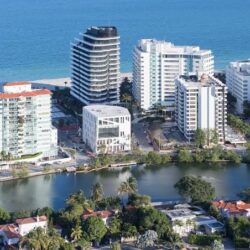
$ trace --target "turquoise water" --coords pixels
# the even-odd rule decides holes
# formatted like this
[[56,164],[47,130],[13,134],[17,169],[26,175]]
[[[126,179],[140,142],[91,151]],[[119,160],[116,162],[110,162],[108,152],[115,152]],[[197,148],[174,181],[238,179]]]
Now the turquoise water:
[[63,173],[55,175],[42,176],[20,180],[4,182],[0,183],[0,206],[11,211],[23,209],[34,209],[48,206],[57,209],[64,207],[64,202],[70,193],[83,190],[87,197],[91,195],[91,186],[97,182],[102,184],[106,195],[117,195],[118,188],[121,182],[126,180],[128,177],[133,176],[137,179],[138,185],[138,189],[140,193],[150,195],[154,201],[177,200],[181,198],[174,188],[174,184],[181,178],[186,175],[201,176],[205,180],[211,183],[215,188],[217,198],[224,199],[237,199],[237,193],[241,190],[250,186],[250,166],[245,164],[237,165],[233,164],[217,165],[218,166],[205,164],[200,165],[188,164],[176,165],[170,164],[163,167],[158,167],[154,166],[150,167],[139,167],[127,168],[120,170],[104,170],[97,172],[73,174],[67,174]]
[[204,48],[210,48],[214,51],[217,69],[223,69],[228,62],[232,60],[250,58],[250,0],[244,0],[113,0],[25,0],[21,1],[7,0],[0,0],[0,81],[5,81],[64,77],[69,75],[70,69],[69,61],[70,55],[70,42],[81,32],[91,25],[114,25],[118,27],[121,37],[121,65],[122,71],[131,71],[131,64],[132,48],[140,38],[151,38],[164,39],[182,45],[199,45]]

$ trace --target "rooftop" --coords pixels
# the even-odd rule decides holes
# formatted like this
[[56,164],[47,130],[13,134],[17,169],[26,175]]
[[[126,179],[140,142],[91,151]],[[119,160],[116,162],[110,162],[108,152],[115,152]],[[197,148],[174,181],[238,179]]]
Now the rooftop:
[[240,74],[244,76],[250,76],[250,59],[246,60],[245,60],[233,62],[230,63],[231,67],[232,67]]
[[9,99],[21,97],[30,97],[42,95],[50,95],[53,93],[49,90],[45,89],[38,89],[36,90],[24,92],[14,93],[0,93],[0,99]]
[[199,87],[203,87],[216,86],[225,87],[226,85],[224,84],[219,80],[211,75],[203,74],[202,74],[200,78],[196,75],[192,75],[186,76],[187,75],[182,75],[177,79],[187,88],[194,87],[198,88]]
[[88,105],[90,106],[86,106],[83,108],[94,115],[94,116],[99,117],[110,117],[125,116],[130,116],[130,115],[129,111],[125,108],[119,106],[101,105]]
[[194,55],[198,55],[200,56],[206,54],[212,54],[211,50],[200,49],[200,47],[196,46],[185,46],[187,45],[181,46],[177,46],[174,44],[170,42],[160,40],[152,39],[142,39],[139,41],[138,48],[139,48],[143,51],[147,51],[146,45],[151,45],[149,44],[156,46],[162,53],[163,54],[173,54],[173,55],[177,54],[190,55],[190,54]]
[[6,224],[4,225],[0,225],[0,231],[4,232],[4,233],[8,239],[19,238],[22,236],[18,233],[18,229],[16,225],[12,224]]
[[108,218],[114,215],[114,212],[112,211],[107,210],[99,211],[94,211],[90,209],[86,209],[83,214],[82,216],[83,220],[85,220],[89,218],[90,217],[91,217],[95,216],[100,217],[104,219]]
[[25,224],[30,224],[39,222],[43,222],[47,221],[47,217],[45,216],[39,216],[37,217],[33,217],[18,219],[16,220],[16,224],[20,225]]
[[165,210],[161,211],[166,214],[169,218],[173,220],[183,218],[195,218],[195,216],[191,210],[187,208],[183,208],[183,209]]
[[212,202],[212,206],[213,205],[218,208],[221,209],[228,211],[231,213],[238,213],[250,211],[250,203],[246,203],[242,201],[229,201],[219,200],[221,201],[216,201]]
[[87,35],[93,36],[99,38],[103,38],[116,37],[118,36],[118,32],[116,27],[112,26],[91,26],[93,27],[88,28],[86,32],[84,33]]
[[31,85],[31,83],[29,82],[8,82],[10,83],[6,83],[2,86],[16,86],[27,85]]

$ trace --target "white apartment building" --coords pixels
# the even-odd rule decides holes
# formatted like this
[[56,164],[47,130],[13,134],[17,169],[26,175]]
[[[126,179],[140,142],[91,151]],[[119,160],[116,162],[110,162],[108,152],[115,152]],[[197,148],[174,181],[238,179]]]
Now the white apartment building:
[[203,74],[200,79],[196,76],[181,76],[176,79],[176,96],[175,100],[176,106],[175,114],[178,127],[188,141],[193,141],[194,134],[197,128],[204,130],[215,130],[218,135],[218,143],[224,143],[227,130],[227,86],[217,79],[215,77]]
[[99,105],[91,105],[83,107],[83,124],[82,128],[83,140],[90,149],[95,153],[99,153],[103,152],[112,153],[131,150],[131,116],[128,110],[125,108],[117,106]]
[[15,158],[19,158],[26,155],[41,153],[41,156],[48,157],[57,155],[57,130],[52,126],[51,119],[51,92],[46,89],[32,89],[30,82],[14,82],[12,83],[7,83],[3,85],[3,92],[0,93],[0,151],[10,155]]
[[71,56],[72,60],[71,89],[71,94],[81,102],[87,105],[95,103],[119,103],[120,71],[120,44],[118,32],[116,28],[111,26],[105,27],[101,26],[99,27],[91,27],[83,34],[72,43]]
[[229,92],[237,99],[236,108],[236,110],[240,115],[243,111],[243,105],[244,101],[250,101],[250,58],[249,60],[232,62],[229,65],[226,70],[226,83],[228,87]]
[[187,75],[192,72],[196,74],[197,72],[209,74],[214,74],[214,58],[210,50],[202,50],[198,47],[190,46],[176,46],[170,42],[160,41],[149,39],[144,39],[139,41],[138,45],[135,47],[133,55],[133,93],[141,108],[147,110],[151,108],[155,105],[163,105],[173,109],[175,98],[175,78],[181,75]]

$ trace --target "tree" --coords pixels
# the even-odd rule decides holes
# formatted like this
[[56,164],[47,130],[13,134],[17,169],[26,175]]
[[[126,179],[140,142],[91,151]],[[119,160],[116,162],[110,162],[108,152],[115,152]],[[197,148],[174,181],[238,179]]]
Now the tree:
[[158,240],[158,236],[156,232],[152,230],[147,230],[145,233],[145,234],[139,236],[136,243],[136,247],[141,248],[139,249],[143,249],[147,247],[153,247],[155,246],[155,242]]
[[149,165],[160,165],[162,161],[161,156],[155,152],[153,151],[151,151],[147,154],[146,159],[146,163]]
[[131,194],[128,199],[128,204],[136,207],[143,206],[147,206],[151,205],[151,197],[146,195],[141,195],[134,193],[136,194]]
[[215,250],[224,250],[225,249],[224,246],[221,241],[217,240],[214,240],[213,244],[212,245],[212,249]]
[[140,232],[144,232],[147,230],[153,230],[157,232],[159,238],[164,239],[166,238],[168,234],[171,230],[170,223],[165,214],[152,207],[140,207],[137,211],[136,215],[136,219],[135,223],[137,227]]
[[119,188],[118,189],[118,194],[123,196],[125,194],[129,194],[136,193],[137,191],[137,182],[135,178],[133,177],[129,177],[126,181],[121,183]]
[[244,189],[238,193],[238,196],[246,202],[250,202],[250,187]]
[[73,227],[72,230],[71,235],[70,235],[73,240],[73,241],[77,241],[81,239],[83,233],[80,225],[76,225],[74,229]]
[[197,129],[195,132],[195,137],[194,135],[195,140],[195,144],[199,147],[203,147],[201,146],[205,145],[206,137],[205,133],[202,129],[198,128]]
[[102,200],[104,196],[104,193],[102,185],[98,182],[92,187],[92,198],[94,202],[97,202]]
[[124,223],[122,227],[122,236],[126,238],[136,237],[138,233],[136,226],[133,225],[129,223]]
[[41,228],[37,228],[29,233],[21,239],[20,244],[21,247],[25,247],[29,249],[40,249],[40,250],[44,249],[48,249],[48,243],[49,245],[48,238],[44,236],[46,235],[44,230]]
[[180,195],[188,199],[191,199],[192,202],[207,202],[213,200],[215,197],[215,191],[214,187],[212,187],[211,183],[205,181],[200,178],[202,177],[185,176],[180,179],[174,186],[178,191]]
[[89,217],[84,223],[83,228],[84,226],[84,231],[85,231],[87,236],[90,241],[94,241],[98,245],[106,233],[107,231],[107,230],[102,219],[99,217]]
[[177,153],[177,161],[180,162],[184,162],[189,163],[187,162],[192,162],[192,156],[190,152],[188,150],[184,149],[183,150],[179,150]]
[[2,208],[0,208],[0,224],[2,224],[7,223],[10,219],[10,215],[7,211]]
[[121,249],[121,244],[120,243],[116,241],[117,242],[112,243],[110,249],[113,250],[121,250],[122,248]]
[[108,231],[109,229],[109,232],[111,235],[116,237],[120,235],[121,229],[121,223],[122,223],[120,219],[116,217],[114,217],[109,224]]

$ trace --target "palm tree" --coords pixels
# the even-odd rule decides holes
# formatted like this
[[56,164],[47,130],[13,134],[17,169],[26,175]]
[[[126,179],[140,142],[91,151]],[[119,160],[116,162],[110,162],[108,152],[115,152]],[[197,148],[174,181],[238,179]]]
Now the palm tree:
[[133,177],[129,177],[127,180],[128,186],[129,184],[129,189],[130,189],[129,193],[136,193],[137,191],[137,182],[135,178]]
[[72,228],[71,237],[73,240],[73,241],[77,241],[81,239],[83,233],[80,225],[76,225],[76,227],[74,228]]
[[131,102],[132,101],[132,97],[128,94],[126,93],[122,95],[121,99],[122,101],[128,103],[126,102]]
[[98,182],[92,187],[92,199],[96,202],[97,202],[103,199],[104,194],[102,185]]
[[49,246],[47,244],[48,242],[46,237],[44,237],[45,235],[45,230],[44,230],[41,228],[37,228],[29,233],[24,237],[21,239],[20,244],[21,247],[27,247],[28,249],[35,250],[39,250],[48,249],[45,247]]
[[137,191],[137,183],[135,178],[133,177],[129,177],[127,180],[121,183],[119,188],[118,189],[118,194],[122,196],[126,194],[130,194],[138,192]]

